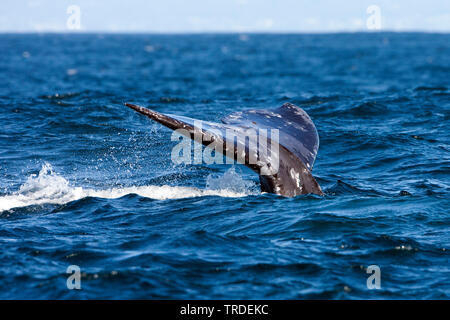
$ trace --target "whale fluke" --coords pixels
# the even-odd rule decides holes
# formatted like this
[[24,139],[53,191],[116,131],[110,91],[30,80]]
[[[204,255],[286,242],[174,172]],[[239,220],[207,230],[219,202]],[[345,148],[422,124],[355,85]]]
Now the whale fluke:
[[[292,197],[302,194],[311,194],[323,195],[321,188],[311,173],[318,150],[319,144],[319,138],[313,122],[304,110],[290,103],[286,103],[276,109],[247,110],[233,113],[222,119],[222,123],[209,122],[176,115],[164,114],[130,103],[124,104],[134,110],[173,130],[178,130],[182,134],[219,152],[234,160],[247,166],[259,174],[260,182],[262,191]],[[196,125],[198,120],[202,126]],[[256,133],[257,138],[253,139]]]

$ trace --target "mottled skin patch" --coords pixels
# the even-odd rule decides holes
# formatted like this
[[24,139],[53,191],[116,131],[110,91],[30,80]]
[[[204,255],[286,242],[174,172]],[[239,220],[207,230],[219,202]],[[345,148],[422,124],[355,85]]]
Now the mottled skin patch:
[[[207,147],[213,141],[223,144],[223,150],[234,150],[234,160],[241,162],[259,174],[260,182],[262,191],[292,197],[302,194],[311,194],[324,195],[321,189],[311,172],[318,149],[319,143],[317,131],[311,119],[302,109],[290,103],[286,103],[282,107],[272,110],[251,110],[232,114],[222,120],[224,124],[205,122],[200,135],[203,139],[200,142]],[[273,164],[271,155],[265,156],[257,151],[259,160],[256,164],[249,162],[249,154],[256,150],[249,150],[249,144],[242,145],[245,151],[245,159],[242,159],[242,150],[237,147],[235,141],[227,141],[225,133],[221,136],[213,135],[207,129],[214,129],[223,131],[228,130],[233,130],[237,136],[242,135],[247,128],[262,129],[279,129],[278,156],[279,160],[277,173],[270,174]],[[173,115],[166,115],[134,104],[126,103],[125,105],[173,130],[182,129],[186,130],[190,138],[194,140],[194,133],[199,133],[193,124],[195,119]],[[269,139],[267,145],[273,142]]]

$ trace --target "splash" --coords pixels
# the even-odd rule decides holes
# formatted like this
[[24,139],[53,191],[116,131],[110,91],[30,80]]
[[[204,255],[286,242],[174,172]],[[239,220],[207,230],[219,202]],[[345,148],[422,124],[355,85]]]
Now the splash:
[[210,175],[207,178],[206,183],[207,189],[214,190],[227,190],[231,192],[240,193],[244,193],[248,194],[254,185],[252,181],[245,180],[235,171],[235,167],[233,166],[225,172],[222,176],[218,176]]
[[[248,189],[242,188],[234,189],[226,187],[231,179],[235,179],[233,173],[226,173],[222,179],[214,180],[213,188],[201,189],[190,187],[169,186],[165,185],[161,186],[157,186],[151,185],[147,186],[114,188],[101,190],[89,189],[85,189],[81,187],[72,187],[66,179],[54,172],[50,164],[44,164],[38,174],[31,175],[18,191],[12,194],[0,197],[0,212],[14,208],[34,205],[53,204],[63,204],[88,197],[94,197],[108,199],[113,199],[122,197],[129,194],[136,194],[140,196],[157,200],[162,200],[177,199],[208,196],[233,197],[243,197],[249,195]],[[225,185],[220,186],[220,181],[225,181]],[[239,179],[241,179],[235,172],[234,173]]]

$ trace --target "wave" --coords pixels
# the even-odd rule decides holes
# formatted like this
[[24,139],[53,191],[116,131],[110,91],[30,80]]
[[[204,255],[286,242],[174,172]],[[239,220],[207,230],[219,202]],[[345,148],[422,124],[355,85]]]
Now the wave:
[[[234,189],[228,188],[228,181],[233,173],[226,172],[223,177],[215,178],[214,188],[202,189],[191,187],[171,186],[165,185],[159,186],[155,185],[115,188],[99,190],[77,187],[72,187],[66,179],[54,172],[50,164],[46,163],[42,167],[38,175],[34,174],[28,177],[27,181],[20,187],[18,191],[8,195],[0,197],[0,212],[16,208],[35,205],[54,204],[60,205],[88,197],[94,197],[108,199],[113,199],[122,197],[126,195],[133,194],[152,199],[159,200],[180,199],[187,198],[208,196],[231,197],[244,197],[251,194],[249,190],[244,188]],[[220,183],[221,179],[225,182],[225,186],[220,189]],[[208,184],[213,184],[211,178],[209,178]]]

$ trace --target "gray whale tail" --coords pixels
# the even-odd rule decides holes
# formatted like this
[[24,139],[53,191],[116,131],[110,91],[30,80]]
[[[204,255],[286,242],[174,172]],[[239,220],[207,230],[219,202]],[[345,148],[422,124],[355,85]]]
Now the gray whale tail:
[[[247,110],[233,113],[222,119],[222,123],[209,122],[181,116],[160,113],[131,103],[125,103],[126,106],[173,130],[177,130],[184,135],[209,147],[213,145],[221,148],[214,148],[215,152],[219,151],[228,157],[245,165],[259,174],[260,182],[262,191],[292,197],[302,194],[311,194],[323,195],[321,188],[311,173],[318,150],[319,144],[319,137],[313,122],[304,110],[290,103],[286,103],[276,109]],[[249,136],[249,132],[258,132],[258,137],[254,142]],[[196,120],[201,123],[200,129],[196,124]]]

